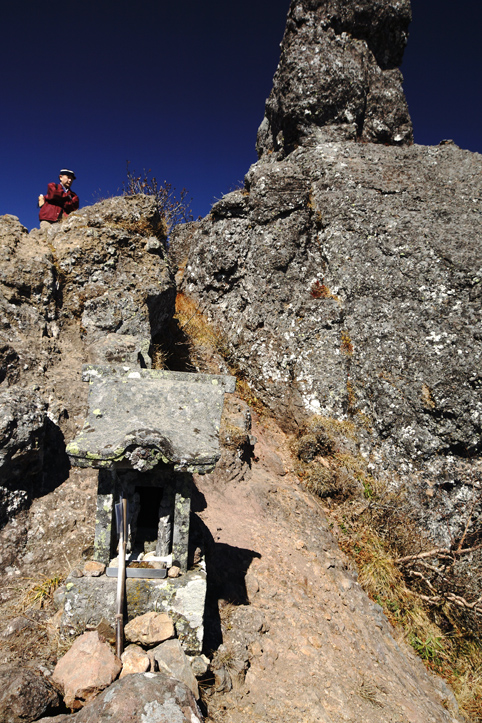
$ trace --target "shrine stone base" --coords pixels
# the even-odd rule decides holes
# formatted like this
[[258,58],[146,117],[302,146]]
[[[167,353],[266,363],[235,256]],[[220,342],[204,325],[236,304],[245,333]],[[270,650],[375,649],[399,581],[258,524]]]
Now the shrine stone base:
[[[206,593],[206,573],[202,566],[189,570],[178,578],[152,579],[139,579],[127,578],[126,583],[127,613],[125,618],[126,622],[138,616],[151,611],[167,613],[174,623],[176,634],[186,654],[192,656],[200,654],[202,650],[204,627],[204,613]],[[58,608],[63,608],[60,633],[64,640],[72,640],[87,629],[93,629],[103,621],[113,626],[115,618],[116,606],[117,579],[104,576],[98,577],[68,577],[64,585],[55,593],[55,601]]]

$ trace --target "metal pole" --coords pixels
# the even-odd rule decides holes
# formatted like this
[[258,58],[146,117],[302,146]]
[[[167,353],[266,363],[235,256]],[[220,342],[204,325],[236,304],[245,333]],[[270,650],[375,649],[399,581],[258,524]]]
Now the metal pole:
[[127,500],[122,498],[116,508],[116,513],[117,527],[119,536],[118,555],[117,597],[117,606],[115,620],[116,646],[116,654],[119,659],[122,655],[124,643],[124,605],[125,599],[126,567],[125,563],[126,553],[127,531]]

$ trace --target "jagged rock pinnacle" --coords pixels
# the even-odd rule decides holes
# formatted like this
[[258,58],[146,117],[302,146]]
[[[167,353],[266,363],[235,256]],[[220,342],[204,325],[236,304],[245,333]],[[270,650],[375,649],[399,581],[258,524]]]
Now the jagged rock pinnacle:
[[281,58],[274,77],[273,88],[266,104],[265,117],[258,131],[257,150],[260,157],[267,152],[276,152],[280,159],[305,140],[316,127],[322,129],[325,140],[357,140],[397,145],[413,143],[412,125],[402,86],[402,76],[399,69],[407,39],[411,13],[410,0],[292,0],[285,33],[281,46]]

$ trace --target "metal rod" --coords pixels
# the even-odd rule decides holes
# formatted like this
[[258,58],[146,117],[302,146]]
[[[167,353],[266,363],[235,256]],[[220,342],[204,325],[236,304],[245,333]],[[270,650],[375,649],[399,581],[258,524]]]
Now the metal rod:
[[115,620],[116,646],[116,654],[119,659],[122,655],[124,643],[124,607],[125,599],[126,567],[125,563],[126,553],[127,531],[127,499],[121,498],[119,505],[116,505],[116,509],[118,524],[119,541],[118,550],[118,565],[117,588],[117,606]]

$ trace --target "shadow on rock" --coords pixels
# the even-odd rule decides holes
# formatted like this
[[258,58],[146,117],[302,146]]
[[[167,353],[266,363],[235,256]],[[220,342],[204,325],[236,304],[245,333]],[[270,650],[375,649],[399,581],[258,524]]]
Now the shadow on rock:
[[35,497],[45,495],[51,492],[59,486],[69,477],[71,466],[70,461],[66,452],[66,446],[64,436],[60,428],[49,419],[47,419],[46,424],[45,433],[43,469],[41,484],[38,492],[34,494]]
[[[197,549],[205,554],[207,574],[207,590],[204,620],[204,653],[211,654],[223,643],[220,612],[220,607],[228,605],[233,606],[248,605],[249,601],[246,586],[245,577],[253,559],[262,557],[259,553],[249,549],[236,547],[216,541],[208,527],[197,515],[193,513],[191,521],[191,555],[195,555]],[[206,501],[204,496],[194,485],[192,501],[192,513],[199,512],[206,508]]]

